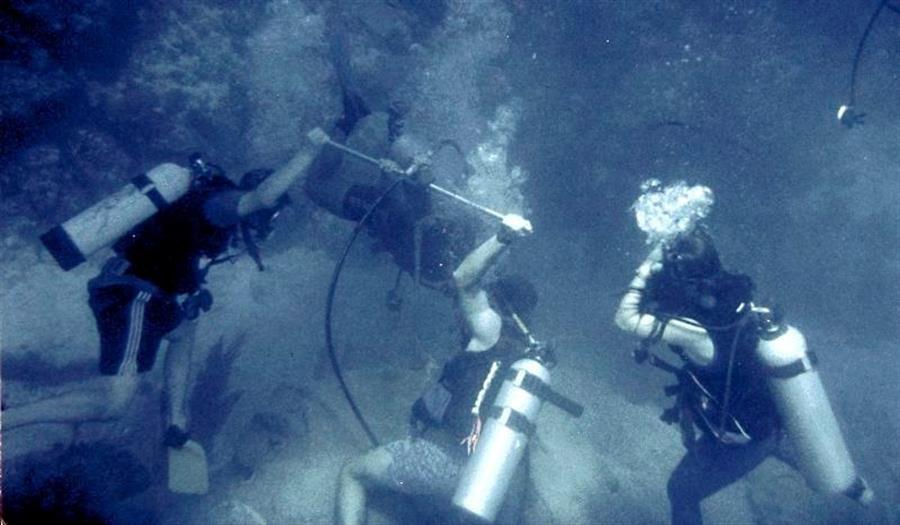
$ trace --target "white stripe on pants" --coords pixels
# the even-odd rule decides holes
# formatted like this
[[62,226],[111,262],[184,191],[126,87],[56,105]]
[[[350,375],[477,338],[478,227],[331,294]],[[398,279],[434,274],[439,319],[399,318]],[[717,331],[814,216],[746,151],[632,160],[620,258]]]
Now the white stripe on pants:
[[141,290],[135,297],[131,305],[127,339],[122,361],[116,375],[137,375],[137,360],[141,345],[145,308],[152,296],[150,293]]

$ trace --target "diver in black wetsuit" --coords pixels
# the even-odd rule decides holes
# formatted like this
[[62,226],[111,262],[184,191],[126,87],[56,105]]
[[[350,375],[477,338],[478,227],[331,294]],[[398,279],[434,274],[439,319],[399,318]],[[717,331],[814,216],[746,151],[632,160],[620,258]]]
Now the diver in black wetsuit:
[[[474,246],[474,232],[470,225],[433,214],[431,196],[427,186],[430,176],[426,167],[416,172],[414,180],[404,180],[385,196],[366,223],[366,232],[377,241],[373,249],[388,251],[400,271],[413,276],[418,283],[449,292],[450,274],[462,258]],[[305,190],[311,200],[334,215],[355,222],[359,221],[396,179],[397,175],[362,166],[353,166],[354,170],[347,169],[342,152],[325,147],[313,163],[305,183]],[[409,110],[403,103],[393,103],[386,114],[371,114],[358,96],[344,94],[344,114],[330,134],[341,143],[362,127],[366,127],[368,139],[375,137],[374,151],[366,152],[371,154],[404,155],[394,152],[395,141],[403,134],[405,113]]]
[[[100,275],[89,281],[90,305],[96,319],[101,345],[99,365],[100,375],[59,396],[3,410],[3,431],[38,423],[74,423],[111,420],[121,417],[138,390],[143,374],[152,369],[163,338],[169,342],[165,355],[165,388],[167,415],[166,445],[179,448],[187,441],[188,420],[185,405],[190,359],[196,327],[195,319],[211,306],[212,296],[202,287],[208,266],[201,263],[203,259],[215,261],[227,249],[234,233],[242,231],[251,254],[256,253],[252,235],[266,233],[273,217],[285,203],[285,192],[307,169],[315,153],[314,146],[304,146],[279,170],[258,170],[246,173],[240,184],[233,183],[214,166],[204,163],[197,157],[192,159],[193,181],[190,190],[180,198],[134,228],[115,243],[116,255],[106,262]],[[169,169],[186,170],[170,164]]]
[[[794,457],[789,452],[783,423],[766,379],[774,373],[759,358],[760,331],[756,318],[751,313],[754,284],[748,276],[724,271],[710,236],[701,227],[680,237],[669,248],[656,247],[638,269],[619,305],[615,320],[617,325],[648,343],[661,342],[667,344],[685,363],[681,369],[652,358],[659,367],[677,373],[676,405],[662,416],[664,421],[679,424],[687,452],[670,476],[667,487],[673,525],[702,524],[701,502],[744,476],[772,455],[795,467]],[[843,491],[845,495],[866,505],[874,495],[862,478],[858,477]],[[638,355],[643,359],[649,358],[643,345]],[[815,400],[826,406],[828,401]],[[833,452],[840,448],[826,447]]]

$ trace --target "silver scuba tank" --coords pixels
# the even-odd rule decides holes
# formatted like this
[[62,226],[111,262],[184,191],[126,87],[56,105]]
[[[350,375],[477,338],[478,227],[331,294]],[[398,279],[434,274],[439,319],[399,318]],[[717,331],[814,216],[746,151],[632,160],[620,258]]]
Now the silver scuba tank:
[[503,503],[507,490],[524,452],[542,404],[540,389],[550,385],[550,372],[544,365],[535,359],[524,358],[513,363],[490,409],[476,447],[463,469],[452,501],[455,506],[487,522],[493,522]]
[[756,352],[766,372],[768,385],[796,455],[797,465],[809,485],[815,490],[826,493],[841,493],[866,504],[872,497],[872,493],[865,482],[857,473],[853,463],[817,370],[815,354],[808,352],[804,336],[796,328],[779,322],[773,318],[767,309],[758,309],[764,313],[758,316],[760,323],[759,343]]
[[131,229],[152,216],[159,210],[183,196],[190,188],[192,177],[190,170],[171,163],[164,163],[155,167],[144,175],[137,176],[126,186],[73,217],[42,234],[41,241],[63,270],[68,271],[85,261],[87,257],[98,250],[111,244]]

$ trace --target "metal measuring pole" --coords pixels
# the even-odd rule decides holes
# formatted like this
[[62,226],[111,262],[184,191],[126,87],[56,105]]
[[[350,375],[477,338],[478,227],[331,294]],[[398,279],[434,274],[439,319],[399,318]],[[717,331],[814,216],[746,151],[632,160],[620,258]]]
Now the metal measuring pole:
[[[308,134],[308,138],[313,142],[320,145],[329,145],[360,159],[375,165],[383,170],[395,173],[399,175],[408,176],[415,172],[416,164],[413,164],[409,169],[405,170],[401,169],[394,163],[385,159],[379,159],[372,157],[334,141],[320,128],[316,128]],[[502,221],[504,217],[504,214],[470,200],[433,183],[431,183],[427,186],[432,190]]]

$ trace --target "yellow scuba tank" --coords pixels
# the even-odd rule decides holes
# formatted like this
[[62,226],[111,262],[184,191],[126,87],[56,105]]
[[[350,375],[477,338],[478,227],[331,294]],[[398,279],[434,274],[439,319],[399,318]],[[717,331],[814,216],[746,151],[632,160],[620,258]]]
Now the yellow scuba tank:
[[164,163],[155,167],[145,174],[135,177],[128,185],[75,216],[45,232],[39,238],[63,270],[68,271],[85,261],[88,256],[100,249],[109,245],[133,228],[182,196],[190,189],[192,174],[190,170],[171,163]]
[[493,522],[503,503],[507,490],[533,431],[536,419],[542,405],[541,392],[549,387],[550,373],[544,365],[535,359],[525,358],[513,363],[506,379],[502,385],[489,412],[475,450],[469,458],[462,472],[452,501],[455,506],[488,522]]
[[816,355],[808,352],[805,339],[801,332],[775,318],[770,310],[754,307],[759,323],[759,342],[756,351],[765,371],[768,385],[796,455],[797,465],[808,484],[815,490],[826,493],[841,493],[867,504],[874,496],[867,484],[857,473],[816,368]]

